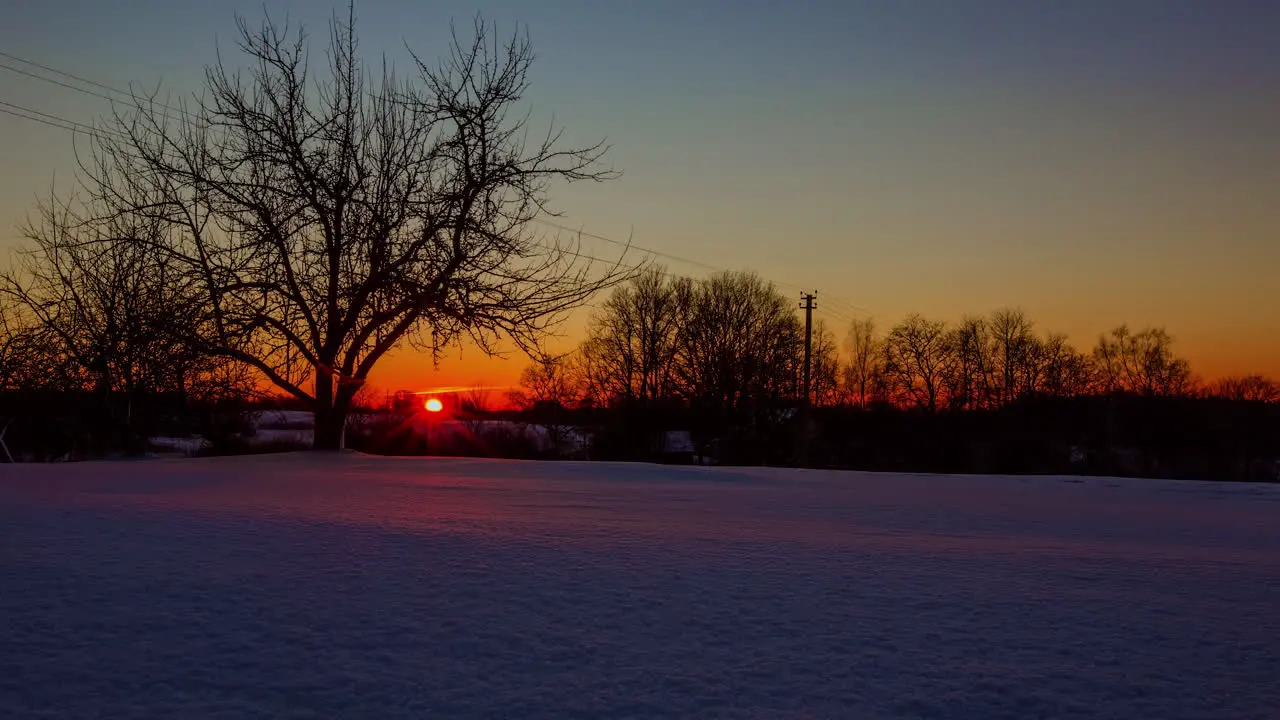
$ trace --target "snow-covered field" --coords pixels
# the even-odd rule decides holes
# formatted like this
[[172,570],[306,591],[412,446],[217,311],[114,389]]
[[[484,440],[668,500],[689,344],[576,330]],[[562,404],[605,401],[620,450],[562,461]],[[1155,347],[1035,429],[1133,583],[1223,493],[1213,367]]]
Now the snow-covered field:
[[745,717],[757,718],[1280,718],[1280,487],[1101,479],[903,476],[784,471],[347,456],[296,455],[0,468],[0,718],[515,718]]

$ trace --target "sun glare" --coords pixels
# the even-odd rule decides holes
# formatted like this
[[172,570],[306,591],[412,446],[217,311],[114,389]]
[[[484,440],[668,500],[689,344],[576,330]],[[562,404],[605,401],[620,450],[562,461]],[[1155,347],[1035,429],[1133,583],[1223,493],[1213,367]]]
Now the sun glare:
[[430,398],[425,401],[424,407],[429,412],[436,413],[443,410],[443,404],[438,398]]

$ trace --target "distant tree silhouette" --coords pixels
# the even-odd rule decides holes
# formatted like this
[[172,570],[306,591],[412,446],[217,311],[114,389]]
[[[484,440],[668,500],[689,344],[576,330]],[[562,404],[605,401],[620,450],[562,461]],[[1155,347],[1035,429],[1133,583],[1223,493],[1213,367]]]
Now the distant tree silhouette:
[[843,391],[853,406],[866,409],[875,399],[881,399],[878,392],[884,388],[884,355],[882,341],[876,334],[875,321],[870,318],[851,320],[843,346],[849,359],[842,372]]
[[[593,316],[578,354],[579,381],[593,404],[639,406],[678,399],[694,402],[703,407],[730,409],[774,403],[783,398],[797,399],[803,333],[787,299],[754,273],[724,272],[697,281],[669,276],[662,268],[649,268],[627,285],[617,288]],[[838,359],[833,340],[820,324],[817,336],[818,367],[822,392],[829,396],[834,390]]]
[[679,331],[676,367],[684,396],[720,408],[731,409],[766,405],[797,396],[803,331],[787,297],[778,292],[774,286],[752,273],[726,271],[701,280],[691,287],[685,318]]
[[1040,368],[1037,357],[1039,346],[1033,332],[1033,324],[1020,309],[1006,308],[993,312],[987,324],[993,345],[995,376],[996,405],[1003,405],[1037,391],[1040,377]]
[[1225,377],[1209,385],[1206,391],[1206,396],[1228,400],[1254,402],[1280,402],[1280,383],[1260,375],[1254,374],[1250,375]]
[[957,327],[951,329],[947,343],[953,356],[947,380],[948,393],[951,407],[958,409],[978,409],[992,406],[999,403],[998,382],[995,348],[989,325],[985,319],[977,316],[965,316]]
[[[113,218],[108,222],[84,222],[72,215],[70,207],[51,200],[40,206],[40,220],[26,228],[26,235],[33,245],[18,255],[18,263],[0,275],[0,292],[19,304],[48,351],[71,364],[63,369],[62,385],[69,389],[85,384],[101,395],[122,394],[128,404],[137,393],[162,392],[205,394],[211,386],[236,376],[229,360],[209,357],[183,338],[197,335],[199,311],[196,299],[167,256],[144,244],[117,241],[122,237],[137,237],[139,229],[128,225],[132,217]],[[243,382],[233,389],[244,390]]]
[[940,408],[945,396],[947,379],[953,371],[954,355],[950,346],[946,324],[942,321],[928,320],[918,314],[911,314],[888,333],[884,346],[886,376],[893,395],[899,402],[933,412]]
[[576,385],[571,364],[574,359],[564,356],[542,358],[533,362],[522,371],[519,388],[510,394],[510,400],[515,407],[527,410],[542,406],[551,406],[563,408],[570,407],[578,403],[582,396],[582,390]]
[[1029,396],[1046,395],[1063,397],[1083,395],[1091,391],[1094,375],[1091,359],[1075,350],[1063,335],[1054,333],[1042,338],[1034,333],[1034,325],[1020,309],[1002,309],[986,317],[966,316],[950,331],[949,342],[953,355],[947,386],[950,407],[954,409],[995,409]]
[[837,404],[840,400],[841,392],[841,366],[838,347],[834,333],[828,327],[824,320],[819,319],[814,323],[811,353],[812,360],[811,383],[812,401],[815,406],[828,406]]
[[1088,394],[1095,385],[1095,369],[1090,358],[1077,350],[1071,345],[1064,334],[1050,334],[1040,345],[1039,353],[1042,370],[1041,391],[1048,395],[1059,397],[1076,397]]
[[1093,354],[1094,367],[1099,390],[1107,393],[1124,392],[1142,395],[1167,396],[1184,395],[1192,389],[1193,382],[1190,367],[1187,361],[1174,355],[1172,349],[1172,337],[1162,328],[1150,328],[1134,333],[1125,324],[1100,337]]
[[471,39],[457,36],[442,61],[430,63],[415,55],[415,77],[402,82],[387,67],[367,66],[358,57],[353,13],[332,23],[325,71],[309,53],[303,34],[266,20],[257,28],[240,19],[238,49],[247,63],[243,72],[219,62],[207,70],[205,94],[182,106],[180,118],[154,98],[141,98],[94,139],[94,154],[86,179],[94,217],[132,218],[135,232],[113,244],[157,249],[178,284],[196,294],[200,332],[184,337],[204,351],[246,363],[284,392],[306,403],[315,414],[315,449],[338,449],[353,396],[385,353],[406,343],[433,352],[467,337],[488,353],[502,337],[535,354],[544,331],[596,291],[628,276],[628,267],[590,261],[569,242],[541,237],[529,223],[548,208],[548,194],[553,182],[612,179],[616,173],[600,165],[606,146],[563,147],[558,129],[534,138],[520,110],[533,57],[529,40],[519,33],[500,45],[491,26],[477,19]]
[[[912,314],[880,338],[870,318],[851,322],[842,362],[822,321],[815,324],[814,367],[815,432],[809,457],[826,466],[895,471],[1092,473],[1246,480],[1275,480],[1280,441],[1277,384],[1260,376],[1225,378],[1194,395],[1189,365],[1174,354],[1171,337],[1162,330],[1112,331],[1091,355],[1076,349],[1062,333],[1039,334],[1022,311],[1006,309],[984,316],[967,315],[954,325]],[[562,365],[572,369],[588,351],[596,368],[629,368],[605,399],[577,412],[525,402],[526,418],[547,428],[551,438],[574,423],[590,425],[598,458],[660,460],[663,430],[689,429],[696,457],[712,457],[723,464],[794,463],[797,420],[789,411],[800,401],[798,380],[803,344],[795,306],[754,276],[729,273],[696,281],[678,278],[638,283],[620,292],[594,316],[591,339]],[[637,295],[664,296],[673,287],[678,320],[673,332],[675,382],[660,408],[638,406],[634,369],[641,366],[636,319]],[[563,387],[565,375],[535,365],[526,370],[526,386]],[[566,395],[558,391],[529,391],[528,396]],[[840,402],[830,402],[838,376]]]
[[677,335],[684,318],[688,281],[669,277],[663,268],[654,267],[646,270],[627,284],[614,289],[593,318],[580,351],[586,388],[597,404],[620,403],[645,406],[673,396]]
[[9,295],[0,292],[0,391],[13,390],[26,387],[35,375],[31,366],[34,358],[31,353],[34,345],[34,334],[22,310]]

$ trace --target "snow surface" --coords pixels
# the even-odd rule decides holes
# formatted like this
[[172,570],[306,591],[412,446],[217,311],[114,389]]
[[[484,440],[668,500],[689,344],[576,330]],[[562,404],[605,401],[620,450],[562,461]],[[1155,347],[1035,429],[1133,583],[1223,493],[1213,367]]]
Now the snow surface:
[[190,456],[195,455],[209,446],[208,441],[201,437],[179,437],[157,436],[149,438],[149,443],[157,455],[172,454],[182,456]]
[[1277,718],[1280,697],[1280,487],[1113,479],[952,477],[445,459],[405,459],[296,455],[0,467],[0,712],[2,718],[588,718],[697,717],[786,718]]
[[314,425],[314,414],[309,411],[287,410],[265,410],[256,414],[255,425],[259,428],[282,429],[312,429]]

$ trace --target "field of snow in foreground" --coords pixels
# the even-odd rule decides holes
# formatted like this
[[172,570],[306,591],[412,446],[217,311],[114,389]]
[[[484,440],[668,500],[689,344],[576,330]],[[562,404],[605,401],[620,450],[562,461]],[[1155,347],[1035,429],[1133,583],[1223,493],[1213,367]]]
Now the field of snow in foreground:
[[1225,718],[1276,718],[1280,712],[1280,487],[1107,479],[951,477],[498,461],[287,455],[0,468],[0,718],[704,718]]

